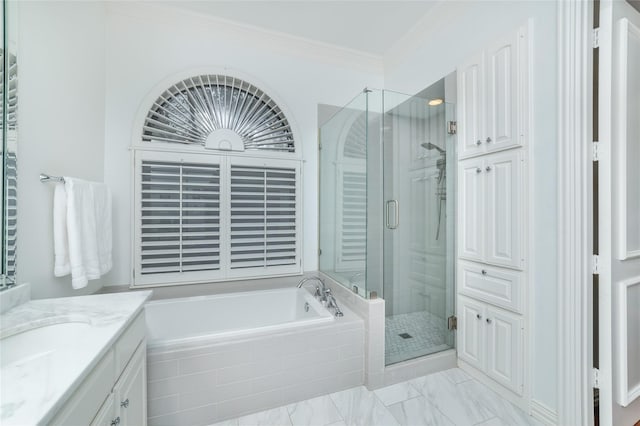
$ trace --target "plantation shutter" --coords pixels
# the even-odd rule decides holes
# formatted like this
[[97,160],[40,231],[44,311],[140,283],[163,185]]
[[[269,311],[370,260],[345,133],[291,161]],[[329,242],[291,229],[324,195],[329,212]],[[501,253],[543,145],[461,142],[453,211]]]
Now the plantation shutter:
[[163,274],[181,274],[220,270],[220,164],[166,161],[142,160],[140,172],[140,229],[139,233],[140,251],[140,272],[141,276]]
[[338,255],[336,270],[349,271],[365,267],[366,253],[366,210],[367,204],[366,181],[366,172],[350,171],[342,171],[341,175],[342,181],[342,190],[337,204],[339,208],[339,234],[337,251]]
[[297,171],[295,167],[278,167],[231,165],[230,206],[230,269],[235,270],[249,268],[285,267],[289,265],[294,266],[298,269],[297,247],[296,194]]

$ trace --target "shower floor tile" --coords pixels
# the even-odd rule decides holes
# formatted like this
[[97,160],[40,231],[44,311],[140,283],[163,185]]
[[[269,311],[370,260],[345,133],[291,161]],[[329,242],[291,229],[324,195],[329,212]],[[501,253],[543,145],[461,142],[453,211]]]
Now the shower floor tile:
[[445,320],[437,317],[426,311],[420,311],[404,314],[387,316],[385,320],[385,361],[387,365],[445,350],[450,348],[446,340],[449,332],[446,328]]

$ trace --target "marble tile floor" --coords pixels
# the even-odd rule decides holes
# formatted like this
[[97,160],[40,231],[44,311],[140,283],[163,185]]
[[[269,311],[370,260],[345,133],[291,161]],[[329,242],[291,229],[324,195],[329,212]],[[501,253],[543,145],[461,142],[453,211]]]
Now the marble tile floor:
[[538,426],[543,424],[526,414],[518,408],[472,378],[460,369],[454,368],[376,390],[372,392],[361,386],[277,408],[218,423],[214,426],[407,426],[429,426],[433,425],[454,426]]

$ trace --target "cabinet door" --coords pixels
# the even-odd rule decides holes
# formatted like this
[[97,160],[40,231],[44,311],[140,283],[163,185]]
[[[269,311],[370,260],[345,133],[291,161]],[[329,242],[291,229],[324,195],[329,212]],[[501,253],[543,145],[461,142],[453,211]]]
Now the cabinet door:
[[479,369],[484,370],[486,343],[484,320],[484,305],[476,302],[464,297],[458,297],[458,316],[459,320],[458,333],[458,354],[460,359]]
[[524,106],[520,95],[525,93],[524,88],[519,87],[521,80],[519,76],[519,33],[514,33],[496,43],[486,51],[486,96],[487,100],[486,127],[483,141],[488,151],[502,149],[521,144],[518,121],[521,110]]
[[[522,216],[524,211],[522,204],[524,200],[522,179],[524,163],[520,150],[503,152],[486,157],[486,163],[483,173],[486,177],[487,190],[486,200],[487,204],[486,213],[487,217],[485,223],[487,231],[486,240],[486,254],[485,259],[487,263],[520,269],[524,266],[523,255],[523,227],[525,223]],[[460,214],[466,214],[462,210]]]
[[459,152],[460,157],[468,156],[484,152],[484,142],[487,136],[484,136],[485,95],[485,89],[484,54],[479,54],[458,68],[458,105],[460,105],[458,112],[458,120],[459,124],[458,128]]
[[129,425],[133,426],[146,424],[147,405],[146,394],[146,342],[143,340],[139,346],[116,384],[114,391],[117,398],[116,401],[120,412],[121,424],[125,426]]
[[115,404],[115,397],[113,393],[110,393],[100,409],[91,423],[91,426],[113,426],[117,425],[121,422],[118,417],[117,408]]
[[485,320],[487,331],[487,374],[495,380],[522,395],[522,376],[521,367],[523,356],[522,321],[521,316],[491,307],[487,307]]
[[459,242],[458,255],[463,258],[471,260],[482,261],[484,253],[484,235],[485,231],[484,218],[485,193],[484,176],[484,160],[481,158],[473,158],[459,163],[459,197],[458,203],[459,218],[458,222],[459,230]]

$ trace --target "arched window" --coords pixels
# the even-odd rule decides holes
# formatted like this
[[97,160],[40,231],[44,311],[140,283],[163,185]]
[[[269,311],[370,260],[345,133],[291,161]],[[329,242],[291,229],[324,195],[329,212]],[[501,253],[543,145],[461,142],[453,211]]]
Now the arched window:
[[216,281],[298,274],[302,272],[300,238],[301,227],[300,200],[300,162],[295,156],[296,148],[292,129],[282,109],[267,95],[255,86],[237,78],[223,75],[200,75],[182,80],[166,89],[153,101],[144,118],[140,141],[135,152],[135,237],[134,286],[147,286]]

